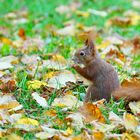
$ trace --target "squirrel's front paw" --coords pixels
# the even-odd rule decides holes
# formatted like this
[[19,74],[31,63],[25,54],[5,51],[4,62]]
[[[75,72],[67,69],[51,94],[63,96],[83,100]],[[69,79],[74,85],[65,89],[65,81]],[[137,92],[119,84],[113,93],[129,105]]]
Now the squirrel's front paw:
[[76,64],[73,64],[72,67],[73,68],[76,70],[80,67]]

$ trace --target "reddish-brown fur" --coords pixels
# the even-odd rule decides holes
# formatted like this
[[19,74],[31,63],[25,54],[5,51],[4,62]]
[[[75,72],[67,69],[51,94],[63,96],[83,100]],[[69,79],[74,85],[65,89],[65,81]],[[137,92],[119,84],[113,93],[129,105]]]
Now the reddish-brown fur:
[[74,56],[74,62],[79,63],[84,65],[84,68],[83,68],[76,64],[73,67],[77,72],[87,79],[91,81],[92,84],[88,87],[87,94],[86,92],[85,102],[93,101],[94,100],[98,100],[104,98],[107,100],[109,100],[111,96],[111,95],[117,100],[121,98],[123,98],[127,101],[139,101],[140,99],[140,83],[138,86],[137,84],[133,86],[125,87],[120,87],[118,76],[113,66],[103,60],[99,57],[98,52],[90,39],[89,38],[86,42],[84,47],[76,51],[75,55]]
[[[88,88],[85,99],[85,102],[93,101],[94,100],[98,100],[104,98],[107,100],[109,100],[111,96],[111,92],[120,87],[118,76],[113,66],[108,63],[100,58],[96,49],[94,46],[94,45],[91,40],[87,40],[84,47],[81,49],[77,50],[74,56],[74,61],[79,63],[84,64],[84,68],[82,68],[76,64],[73,67],[76,71],[84,77],[92,82],[92,83]],[[81,51],[84,55],[81,56]]]
[[117,100],[121,98],[123,98],[127,101],[129,102],[130,101],[139,101],[140,99],[140,87],[135,86],[133,87],[122,87],[118,89],[113,92],[112,91],[112,96]]

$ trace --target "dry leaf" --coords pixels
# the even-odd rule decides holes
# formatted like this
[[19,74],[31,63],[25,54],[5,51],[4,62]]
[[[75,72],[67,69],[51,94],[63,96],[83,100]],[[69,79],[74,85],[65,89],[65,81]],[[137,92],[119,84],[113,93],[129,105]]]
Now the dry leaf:
[[82,106],[82,102],[78,100],[75,96],[67,94],[68,95],[63,96],[65,97],[55,98],[55,99],[53,103],[52,102],[52,106],[57,106],[69,108],[74,108],[72,107],[78,106],[76,107]]
[[88,12],[95,15],[103,17],[105,17],[109,14],[108,13],[104,11],[100,11],[93,9],[88,9]]
[[43,61],[43,65],[41,66],[49,68],[50,69],[60,70],[61,69],[65,69],[67,65],[67,63],[66,59],[62,56],[58,54],[49,54],[48,56],[51,58],[49,60],[45,60]]
[[81,11],[77,10],[76,13],[78,16],[81,16],[85,18],[89,17],[90,13],[89,15],[89,12]]
[[131,130],[135,132],[138,126],[139,126],[139,122],[137,118],[133,115],[132,114],[124,113],[123,118],[124,123],[125,127],[127,130]]
[[8,82],[0,84],[0,90],[5,93],[12,92],[16,89],[16,85],[14,80],[9,80]]
[[55,11],[61,14],[62,14],[66,13],[70,11],[69,6],[63,5],[58,6],[60,7],[56,7]]
[[57,134],[50,134],[47,132],[38,132],[40,133],[36,133],[35,136],[40,139],[46,139],[44,140],[51,138],[55,135]]
[[14,56],[10,55],[8,56],[7,56],[0,58],[0,70],[5,70],[6,69],[13,68],[12,63],[13,62],[18,62],[18,58]]
[[44,113],[44,114],[50,117],[53,117],[57,115],[57,114],[56,110],[52,109],[48,110]]
[[122,118],[121,118],[116,114],[112,111],[110,112],[109,113],[109,120],[115,123],[122,124],[123,122]]
[[70,25],[68,26],[67,26],[63,28],[56,31],[57,34],[59,35],[63,35],[63,36],[67,35],[71,35],[71,36],[75,35],[76,31],[76,30],[74,25]]
[[60,87],[65,87],[67,82],[71,82],[75,83],[76,81],[76,79],[73,73],[69,71],[66,70],[62,71],[58,72],[60,73],[55,73],[57,74],[48,80],[48,85],[46,86],[52,87],[58,89],[62,88]]
[[78,130],[84,127],[83,118],[85,117],[83,116],[79,113],[74,113],[69,115],[68,115],[66,119],[70,119],[73,121],[71,123],[72,127],[76,128]]
[[85,117],[85,121],[88,123],[93,121],[96,120],[100,122],[105,123],[105,119],[100,110],[97,106],[98,105],[95,105],[91,103],[84,103],[84,105],[83,106],[79,108],[80,113]]
[[3,138],[10,140],[23,140],[23,138],[13,133],[9,135]]
[[94,131],[92,135],[93,135],[94,140],[104,140],[105,138],[105,136],[103,132],[98,131]]
[[33,100],[34,99],[35,99],[37,103],[41,106],[46,108],[47,106],[48,108],[48,104],[46,100],[44,100],[46,99],[42,97],[36,92],[32,93]]
[[18,32],[19,37],[23,39],[24,40],[26,40],[25,30],[22,28],[20,28]]
[[48,84],[45,82],[37,80],[32,80],[34,81],[28,81],[27,83],[28,89],[38,89],[42,86],[46,86]]
[[124,15],[131,20],[131,25],[138,25],[140,20],[140,16],[139,13],[135,12],[131,10],[129,10],[125,12]]
[[39,126],[39,122],[36,120],[29,118],[21,118],[15,123],[18,124],[24,124],[36,126]]
[[140,101],[138,102],[131,102],[130,101],[129,106],[132,112],[136,115],[140,116]]
[[140,138],[140,136],[137,135],[132,133],[133,134],[125,133],[124,133],[122,137],[122,140],[139,140]]
[[0,109],[10,109],[16,107],[18,107],[20,104],[16,101],[14,97],[10,95],[2,95],[4,96],[0,96]]

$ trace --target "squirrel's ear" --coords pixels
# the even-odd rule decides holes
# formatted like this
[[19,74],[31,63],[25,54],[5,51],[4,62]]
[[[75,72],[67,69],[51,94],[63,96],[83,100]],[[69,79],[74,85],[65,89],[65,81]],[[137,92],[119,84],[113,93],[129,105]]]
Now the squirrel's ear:
[[87,39],[85,42],[85,45],[91,50],[95,50],[95,47],[93,41],[91,39]]

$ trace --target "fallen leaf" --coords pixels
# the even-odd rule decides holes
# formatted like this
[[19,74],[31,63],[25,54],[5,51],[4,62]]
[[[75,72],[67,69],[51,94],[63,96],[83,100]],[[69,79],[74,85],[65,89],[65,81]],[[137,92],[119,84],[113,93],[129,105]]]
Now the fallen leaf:
[[139,122],[137,118],[133,115],[132,114],[124,113],[123,117],[124,125],[127,130],[131,130],[135,132],[138,126],[139,126]]
[[122,137],[122,140],[139,140],[140,138],[140,136],[137,135],[133,133],[132,134],[126,133],[124,133]]
[[10,109],[16,107],[20,105],[15,99],[13,96],[9,95],[2,95],[4,96],[0,96],[0,109]]
[[23,39],[24,40],[26,40],[25,30],[22,28],[20,28],[18,32],[19,37]]
[[91,103],[84,103],[84,105],[83,106],[79,108],[79,112],[86,118],[84,118],[85,122],[87,122],[88,123],[93,121],[96,120],[100,122],[105,123],[105,119],[100,110],[97,106],[98,105],[95,105]]
[[48,110],[44,113],[44,114],[50,117],[58,116],[57,115],[57,114],[56,110],[52,109]]
[[58,7],[56,7],[55,11],[61,14],[62,14],[66,13],[70,11],[69,6],[65,5],[61,5]]
[[28,89],[38,89],[42,86],[46,86],[48,84],[45,82],[37,80],[32,80],[34,81],[28,81],[27,83]]
[[73,11],[74,11],[81,6],[81,3],[79,2],[74,2],[76,1],[69,3],[71,4],[65,5],[61,5],[57,7],[56,7],[55,11],[61,14],[69,13]]
[[57,34],[60,35],[64,36],[67,35],[71,35],[71,36],[75,35],[76,31],[75,26],[74,25],[71,25],[67,26],[63,28],[56,31]]
[[121,118],[116,114],[112,111],[110,112],[109,113],[109,120],[112,122],[122,124],[123,122],[122,118]]
[[0,78],[6,73],[2,71],[1,71],[0,72]]
[[106,124],[95,121],[94,120],[91,124],[95,127],[93,128],[97,128],[95,129],[97,130],[104,133],[104,134],[107,133],[112,132],[117,126],[117,125],[112,123],[110,126],[110,124]]
[[138,54],[140,51],[140,37],[138,37],[140,36],[136,37],[132,40],[134,47],[133,52]]
[[44,100],[46,99],[42,97],[36,92],[32,93],[33,100],[34,99],[35,99],[37,103],[41,106],[45,108],[48,107],[48,104],[46,100]]
[[76,106],[77,107],[82,106],[82,102],[78,100],[75,96],[67,94],[68,95],[63,96],[65,97],[55,98],[55,99],[53,103],[52,102],[52,106],[58,106],[63,107],[72,108]]
[[125,12],[124,15],[125,16],[131,20],[131,25],[135,25],[139,24],[140,18],[140,17],[139,13],[135,12],[131,10],[129,10]]
[[39,122],[36,120],[29,118],[21,118],[15,123],[18,124],[24,124],[36,126],[39,126]]
[[68,127],[66,131],[63,132],[63,135],[67,137],[73,134],[73,129],[69,127]]
[[84,121],[83,123],[84,116],[82,114],[78,113],[74,113],[69,115],[65,118],[68,119],[72,120],[71,125],[72,127],[77,129],[78,130],[82,129],[84,126]]
[[130,101],[129,106],[132,112],[136,115],[140,116],[140,101],[138,102],[131,102]]
[[0,90],[5,93],[12,92],[16,89],[16,84],[14,80],[9,80],[8,82],[0,84]]
[[0,41],[4,44],[11,45],[13,44],[11,40],[7,38],[3,37],[0,37]]
[[55,76],[54,76],[48,80],[48,85],[46,86],[52,87],[58,89],[62,88],[60,87],[65,87],[67,82],[71,82],[75,83],[76,81],[76,79],[73,73],[69,71],[65,70],[63,71],[58,72],[60,73],[57,72]]
[[88,13],[90,12],[82,11],[77,10],[76,13],[78,16],[81,16],[85,18],[89,17],[90,14]]
[[136,78],[131,78],[133,79],[127,79],[123,81],[122,86],[125,87],[140,87],[140,80]]
[[23,140],[23,138],[13,133],[9,135],[3,138],[10,140]]
[[106,40],[110,42],[110,43],[115,45],[119,45],[123,44],[123,40],[122,37],[115,35],[113,35],[106,38]]
[[50,134],[47,132],[40,132],[35,134],[36,138],[43,139],[47,139],[51,138],[56,134]]
[[7,56],[0,58],[0,70],[5,70],[6,69],[13,68],[12,62],[15,62],[16,61],[17,63],[18,59],[18,58],[14,56],[10,55],[8,56]]
[[50,69],[60,70],[61,69],[65,69],[67,65],[67,63],[66,59],[62,56],[58,54],[49,54],[48,56],[51,58],[49,60],[45,60],[43,61],[43,65],[41,66],[49,68]]
[[133,2],[132,0],[132,4],[135,8],[139,8],[140,6],[140,1],[138,0],[134,0]]
[[109,14],[107,12],[103,11],[101,11],[93,9],[88,9],[88,12],[95,15],[103,17],[105,17]]
[[105,136],[103,132],[98,131],[94,131],[92,135],[93,135],[94,140],[104,140],[105,138]]
[[126,27],[131,25],[131,19],[126,17],[113,17],[113,18],[109,20],[106,24],[107,27],[109,27],[113,25],[116,25],[122,27]]

